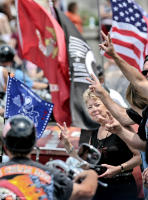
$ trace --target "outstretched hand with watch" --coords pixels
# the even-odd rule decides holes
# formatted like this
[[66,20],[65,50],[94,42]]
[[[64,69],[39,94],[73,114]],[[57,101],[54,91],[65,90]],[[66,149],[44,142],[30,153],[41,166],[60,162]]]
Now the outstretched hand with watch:
[[114,166],[106,164],[105,164],[100,165],[107,168],[107,169],[103,174],[99,175],[99,178],[111,178],[120,173],[123,173],[124,172],[124,168],[122,164],[117,166]]

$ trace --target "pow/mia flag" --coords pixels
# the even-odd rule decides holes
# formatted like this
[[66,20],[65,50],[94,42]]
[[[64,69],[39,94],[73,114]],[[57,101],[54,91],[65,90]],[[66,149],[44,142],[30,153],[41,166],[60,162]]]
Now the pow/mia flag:
[[83,99],[83,92],[88,88],[89,84],[85,77],[89,77],[91,73],[95,73],[96,71],[96,64],[94,56],[92,51],[75,26],[63,13],[56,9],[55,9],[57,16],[57,18],[63,29],[65,33],[66,42],[69,60],[69,66],[71,83],[70,98],[70,104],[72,121],[72,125],[79,127],[86,130],[88,129],[90,130],[98,128],[98,124],[91,120],[86,110]]
[[37,138],[40,138],[44,131],[49,121],[51,114],[53,110],[53,104],[45,101],[43,100],[38,96],[28,87],[20,81],[13,77],[14,78],[9,77],[6,94],[7,96],[6,101],[5,118],[7,118],[7,119],[15,115],[20,114],[28,117],[34,122],[37,132]]

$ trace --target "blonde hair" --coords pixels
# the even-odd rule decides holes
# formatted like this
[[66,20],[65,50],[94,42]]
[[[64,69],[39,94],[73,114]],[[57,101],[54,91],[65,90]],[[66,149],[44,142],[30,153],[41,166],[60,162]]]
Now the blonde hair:
[[144,109],[147,104],[148,104],[148,100],[140,95],[139,93],[134,86],[130,83],[128,86],[127,90],[126,91],[126,98],[127,100],[130,104],[135,106],[140,109]]
[[88,87],[88,89],[84,91],[83,95],[83,99],[85,103],[86,104],[87,104],[89,99],[100,100],[100,98],[95,95],[94,92],[92,92]]

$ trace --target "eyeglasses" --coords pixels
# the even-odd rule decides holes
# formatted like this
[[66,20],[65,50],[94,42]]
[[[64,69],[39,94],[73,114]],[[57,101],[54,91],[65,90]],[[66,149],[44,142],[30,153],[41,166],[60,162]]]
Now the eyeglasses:
[[141,72],[145,77],[147,75],[148,71],[148,70],[144,70]]

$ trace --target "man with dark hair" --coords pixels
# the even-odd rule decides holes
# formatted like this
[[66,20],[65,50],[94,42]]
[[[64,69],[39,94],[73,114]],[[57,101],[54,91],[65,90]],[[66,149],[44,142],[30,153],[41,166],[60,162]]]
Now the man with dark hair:
[[[6,152],[10,159],[7,163],[0,165],[0,195],[1,199],[5,199],[9,197],[14,200],[19,199],[28,199],[39,200],[43,199],[52,200],[64,200],[91,199],[94,194],[96,190],[98,177],[96,173],[92,170],[85,171],[77,176],[74,182],[65,175],[65,174],[54,168],[49,168],[39,163],[35,162],[30,159],[30,155],[33,148],[36,143],[36,133],[34,125],[32,121],[28,118],[21,115],[16,115],[8,120],[3,130],[2,136],[2,140],[3,146]],[[80,180],[80,184],[78,183]]]
[[[108,131],[109,130],[115,131],[115,126],[118,130],[120,134],[118,134],[123,140],[129,144],[134,145],[132,146],[141,150],[146,151],[147,154],[148,152],[148,105],[147,107],[148,101],[148,80],[147,82],[148,76],[147,74],[148,70],[148,56],[145,57],[143,69],[142,74],[135,68],[131,66],[118,55],[115,50],[109,33],[107,36],[102,32],[102,35],[105,41],[101,43],[103,44],[99,44],[100,48],[101,49],[105,51],[108,55],[112,57],[117,65],[123,73],[125,76],[131,83],[135,89],[138,93],[139,96],[144,98],[147,100],[144,110],[139,110],[140,112],[139,113],[141,116],[134,112],[134,110],[138,112],[137,110],[137,106],[133,105],[133,112],[131,109],[126,111],[128,112],[126,114],[125,109],[121,108],[119,108],[115,105],[112,105],[112,113],[115,118],[123,125],[129,125],[134,123],[134,121],[139,124],[138,134],[134,134],[133,132],[128,132],[127,130],[120,126],[120,124],[116,121],[110,125],[109,124],[110,130],[108,127]],[[148,182],[148,167],[144,172],[144,182]],[[107,104],[109,105],[109,100],[107,103],[107,100],[104,95],[104,97],[103,97]],[[148,162],[148,154],[146,158]],[[144,162],[144,158],[143,156],[143,160]],[[133,97],[136,98],[137,96]],[[115,112],[113,110],[114,108]],[[127,115],[128,113],[129,117]],[[141,75],[143,74],[144,76]]]
[[68,8],[66,13],[65,13],[66,15],[70,20],[76,27],[81,34],[83,32],[82,25],[82,20],[78,13],[78,4],[76,2],[72,2],[68,4]]
[[148,55],[145,56],[145,57],[143,69],[142,73],[148,80]]

